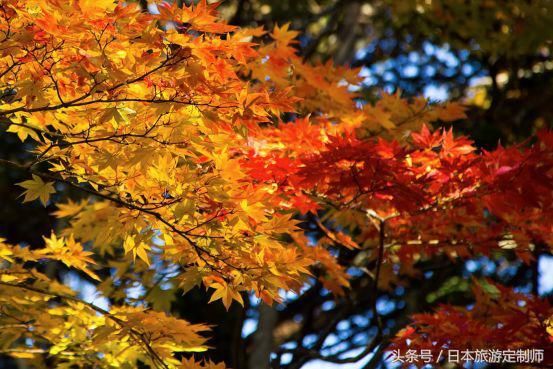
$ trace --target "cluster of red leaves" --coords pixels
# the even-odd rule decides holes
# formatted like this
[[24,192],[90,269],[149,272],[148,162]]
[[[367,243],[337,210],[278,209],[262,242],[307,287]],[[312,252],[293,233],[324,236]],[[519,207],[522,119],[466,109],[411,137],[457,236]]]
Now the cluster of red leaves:
[[[534,245],[553,245],[553,131],[538,132],[534,142],[526,142],[509,148],[499,147],[493,151],[478,151],[467,137],[455,137],[450,129],[431,132],[426,126],[405,141],[365,138],[354,131],[325,136],[320,126],[303,121],[296,127],[290,123],[271,133],[282,141],[293,135],[302,143],[275,149],[252,151],[247,163],[255,180],[275,183],[293,207],[305,212],[322,209],[333,214],[333,219],[345,219],[339,226],[344,230],[356,228],[356,233],[336,233],[334,237],[348,238],[348,244],[372,248],[378,238],[378,229],[371,225],[369,212],[386,221],[386,260],[407,265],[436,254],[443,254],[453,259],[465,259],[478,255],[489,255],[509,249],[525,262],[532,262]],[[416,315],[412,326],[398,337],[393,347],[438,350],[444,348],[507,349],[544,348],[549,356],[553,348],[546,325],[553,312],[549,303],[534,296],[515,292],[510,288],[497,286],[498,296],[492,296],[481,288],[475,288],[476,304],[473,308],[442,306],[433,314]],[[366,217],[348,217],[353,211]]]
[[[448,144],[445,137],[439,153],[434,153],[430,147],[434,143],[430,142],[417,153],[417,157],[427,157],[420,161],[422,167],[426,161],[432,169],[427,174],[435,178],[431,182],[429,202],[417,211],[395,219],[391,223],[397,232],[395,236],[404,240],[420,240],[420,244],[404,247],[399,251],[406,257],[416,253],[421,244],[426,244],[431,241],[440,247],[441,252],[451,250],[458,256],[467,257],[477,254],[489,254],[500,247],[514,249],[522,260],[529,261],[531,257],[529,251],[538,243],[552,244],[553,225],[550,220],[553,213],[553,157],[552,132],[544,131],[538,134],[536,143],[525,149],[522,145],[508,148],[500,147],[493,151],[480,154],[468,150],[468,145],[461,146]],[[427,247],[426,252],[437,253],[437,248]]]
[[414,315],[412,326],[406,328],[399,332],[390,348],[404,353],[408,350],[429,350],[433,353],[433,357],[438,357],[441,350],[447,349],[462,350],[492,349],[499,350],[519,350],[544,349],[544,362],[539,364],[547,367],[553,364],[553,338],[548,332],[548,322],[553,313],[553,306],[546,300],[530,295],[516,292],[509,288],[487,281],[484,285],[475,284],[473,290],[476,300],[475,304],[470,308],[443,305],[439,307],[432,313]]
[[[552,241],[553,227],[550,221],[553,211],[553,133],[549,131],[540,132],[535,143],[479,152],[466,137],[454,137],[452,130],[432,132],[425,126],[405,143],[380,139],[363,139],[350,132],[328,137],[322,136],[318,127],[304,122],[299,123],[301,130],[293,124],[287,124],[272,133],[281,141],[293,134],[301,143],[262,153],[252,151],[245,164],[249,167],[251,176],[258,181],[276,183],[293,207],[312,212],[330,203],[334,208],[364,211],[370,209],[388,219],[389,238],[402,247],[396,252],[403,261],[412,261],[415,254],[454,251],[456,256],[466,257],[477,254],[488,254],[499,248],[515,248],[524,261],[531,257],[526,251],[535,243]],[[376,231],[371,227],[363,236],[367,238]]]

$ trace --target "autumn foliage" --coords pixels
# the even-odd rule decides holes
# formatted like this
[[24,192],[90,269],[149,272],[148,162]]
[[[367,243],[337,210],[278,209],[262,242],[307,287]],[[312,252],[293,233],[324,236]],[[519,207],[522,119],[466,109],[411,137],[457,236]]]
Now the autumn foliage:
[[[159,15],[144,12],[136,5],[108,0],[34,1],[5,0],[0,5],[0,46],[1,122],[22,141],[21,150],[32,150],[32,162],[0,160],[1,164],[27,173],[28,179],[20,183],[22,200],[54,205],[60,228],[44,237],[44,244],[23,246],[0,242],[0,351],[38,365],[48,358],[59,367],[136,367],[138,362],[161,368],[223,367],[186,353],[208,350],[209,327],[191,324],[166,314],[162,299],[154,292],[161,282],[185,293],[200,285],[228,308],[235,301],[242,304],[247,292],[270,304],[281,300],[281,291],[300,291],[315,278],[336,295],[348,295],[349,274],[330,250],[330,246],[359,251],[358,267],[372,274],[375,292],[397,282],[401,275],[416,275],[416,263],[442,254],[454,261],[511,250],[525,263],[533,262],[535,245],[553,245],[553,132],[545,130],[521,145],[487,151],[477,149],[471,140],[439,125],[465,118],[462,106],[454,103],[434,105],[421,98],[405,100],[398,94],[385,94],[374,104],[361,101],[354,88],[360,82],[359,71],[326,63],[313,65],[304,62],[295,49],[297,33],[284,24],[272,30],[240,29],[220,20],[214,6],[203,1],[189,8],[158,2]],[[553,354],[551,319],[553,308],[547,301],[488,282],[486,289],[475,285],[477,300],[474,308],[443,306],[431,314],[415,315],[412,328],[399,332],[391,347],[439,348],[453,346],[504,347],[513,348],[540,347]],[[81,299],[76,292],[48,275],[41,266],[48,260],[59,262],[97,284],[100,293],[113,303],[107,311]],[[308,238],[300,221],[309,219],[316,223],[324,237]],[[125,291],[137,282],[147,291],[131,299]],[[376,341],[385,335],[379,326]],[[402,265],[399,274],[391,266]]]

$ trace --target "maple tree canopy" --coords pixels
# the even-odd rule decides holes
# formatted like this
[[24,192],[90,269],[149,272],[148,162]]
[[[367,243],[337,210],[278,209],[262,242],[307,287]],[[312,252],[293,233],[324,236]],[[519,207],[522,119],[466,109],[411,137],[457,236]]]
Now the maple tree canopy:
[[[336,296],[348,295],[350,274],[331,250],[336,247],[358,251],[355,268],[372,275],[374,293],[386,288],[403,275],[416,275],[416,263],[439,255],[458,260],[510,250],[523,262],[532,263],[535,244],[553,245],[553,132],[544,129],[528,142],[491,151],[478,150],[470,139],[438,126],[466,117],[463,106],[455,103],[431,104],[423,98],[403,99],[400,94],[383,94],[375,104],[363,102],[354,91],[361,81],[359,70],[326,63],[308,64],[296,53],[297,33],[284,24],[271,29],[234,27],[220,20],[214,7],[203,1],[189,8],[158,2],[159,15],[142,12],[139,6],[105,0],[5,0],[0,3],[0,46],[1,124],[21,140],[20,150],[33,152],[31,162],[0,159],[0,165],[25,172],[28,179],[19,184],[23,202],[39,201],[44,205],[53,204],[60,225],[39,244],[17,246],[0,239],[0,352],[42,367],[53,362],[57,368],[105,367],[136,368],[140,363],[153,368],[220,368],[224,366],[189,354],[208,350],[209,326],[189,323],[166,313],[163,300],[154,292],[162,281],[168,289],[186,291],[203,285],[214,303],[241,304],[249,292],[269,305],[282,300],[282,291],[302,293],[302,287],[317,280]],[[546,301],[485,280],[473,283],[477,301],[473,309],[445,305],[430,314],[415,315],[411,325],[386,341],[394,348],[424,348],[438,351],[444,347],[543,348],[551,361],[553,307]],[[107,310],[82,299],[78,292],[59,282],[41,267],[48,261],[57,261],[96,284],[100,294],[112,302]],[[299,223],[310,218],[324,235],[314,240]],[[374,297],[375,347],[387,333],[379,320]],[[131,297],[127,286],[141,285],[139,296]]]

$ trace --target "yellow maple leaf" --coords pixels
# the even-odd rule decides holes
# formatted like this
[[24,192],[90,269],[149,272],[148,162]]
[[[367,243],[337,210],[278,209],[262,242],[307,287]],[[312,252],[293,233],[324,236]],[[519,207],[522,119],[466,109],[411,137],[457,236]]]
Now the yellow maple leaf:
[[19,138],[23,143],[29,136],[36,141],[40,141],[40,139],[37,133],[34,129],[20,125],[13,124],[8,127],[7,132],[16,133]]
[[54,233],[52,233],[50,237],[51,238],[43,237],[46,247],[52,252],[56,253],[63,249],[65,244],[64,239],[63,237],[58,239]]
[[133,257],[134,262],[137,256],[142,260],[148,265],[150,265],[149,259],[147,253],[148,250],[150,250],[150,246],[149,246],[143,242],[139,242],[137,245],[133,237],[127,237],[124,242],[123,245],[126,254],[132,251]]
[[[202,274],[199,269],[195,268],[189,268],[179,277],[180,281],[179,286],[182,290],[184,295],[193,288],[200,285],[202,280]],[[1,253],[0,256],[1,258]]]
[[82,202],[78,203],[71,201],[73,200],[68,200],[68,202],[64,204],[58,204],[56,205],[58,209],[57,211],[53,212],[54,215],[59,218],[70,217],[75,215],[81,211],[84,207],[86,204],[86,202]]
[[439,119],[448,122],[467,118],[465,111],[466,111],[466,107],[461,104],[455,102],[451,102],[444,105],[439,112]]
[[245,213],[250,217],[257,221],[262,221],[266,220],[265,209],[265,208],[262,204],[258,203],[249,203],[247,199],[245,199],[240,202],[240,206]]
[[84,250],[82,245],[74,239],[73,235],[71,235],[67,238],[62,237],[58,239],[53,232],[50,237],[51,238],[43,237],[45,244],[45,248],[37,251],[37,252],[45,257],[61,261],[66,265],[81,270],[93,279],[100,281],[99,277],[94,272],[89,269],[88,264],[95,264],[94,260],[89,257],[93,254],[92,253]]
[[53,185],[53,182],[44,182],[41,177],[34,174],[32,176],[33,180],[27,180],[16,184],[26,189],[23,193],[24,197],[23,202],[27,202],[32,201],[36,199],[40,199],[41,203],[45,206],[49,199],[50,195],[56,192]]
[[209,302],[210,303],[219,299],[221,299],[227,311],[234,300],[238,301],[241,305],[245,305],[244,304],[242,297],[240,293],[226,283],[214,283],[208,286],[215,289],[215,290],[210,299]]
[[298,42],[294,39],[299,35],[299,31],[295,31],[289,30],[290,24],[291,23],[287,23],[280,27],[276,24],[273,31],[270,36],[276,41],[286,45]]

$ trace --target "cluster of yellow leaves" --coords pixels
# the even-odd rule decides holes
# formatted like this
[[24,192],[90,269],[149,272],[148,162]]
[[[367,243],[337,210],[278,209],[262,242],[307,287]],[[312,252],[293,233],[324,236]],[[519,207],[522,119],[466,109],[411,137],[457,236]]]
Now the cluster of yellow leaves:
[[85,264],[91,261],[81,246],[72,239],[58,238],[54,235],[45,239],[46,246],[41,249],[30,249],[7,244],[4,240],[0,240],[0,302],[2,309],[0,320],[2,335],[0,342],[0,352],[9,354],[15,357],[29,360],[38,366],[46,356],[58,357],[57,366],[63,368],[69,368],[85,362],[103,367],[135,368],[137,360],[155,367],[178,368],[183,364],[173,356],[177,352],[201,352],[206,350],[206,338],[199,334],[209,330],[205,325],[194,325],[159,312],[127,306],[111,307],[110,311],[80,300],[71,289],[33,268],[23,267],[22,261],[36,265],[46,259],[58,260],[97,279]]
[[[294,232],[295,222],[275,210],[280,200],[271,186],[252,182],[241,168],[240,156],[248,150],[247,130],[285,111],[293,111],[298,100],[287,87],[247,83],[239,76],[264,56],[239,31],[231,37],[222,38],[219,34],[235,29],[217,20],[212,7],[202,2],[197,6],[180,8],[159,3],[160,15],[145,14],[133,5],[115,4],[111,2],[53,1],[11,2],[5,5],[11,31],[4,42],[2,67],[14,70],[2,76],[1,83],[14,91],[14,99],[0,107],[14,123],[10,129],[23,140],[29,137],[36,141],[41,161],[50,163],[50,172],[62,181],[74,183],[101,194],[105,201],[82,204],[74,212],[60,208],[57,215],[70,217],[70,227],[62,232],[82,242],[94,241],[92,245],[104,254],[116,255],[116,247],[148,264],[153,257],[197,270],[205,283],[219,277],[223,288],[239,301],[240,291],[254,290],[269,301],[278,297],[278,289],[299,288],[306,275],[304,267],[310,263],[294,250],[288,250],[278,239],[278,233]],[[54,189],[53,183],[33,173],[33,179],[23,182],[25,201],[40,199],[45,206]],[[156,234],[164,247],[154,247]],[[273,231],[275,221],[282,225],[279,232]],[[201,39],[193,32],[203,32]]]
[[[7,244],[4,240],[0,238],[0,259],[11,263],[32,261],[33,262],[44,260],[55,260],[60,261],[70,268],[74,268],[83,272],[94,279],[99,280],[98,276],[90,269],[90,265],[95,263],[91,256],[93,253],[89,251],[85,251],[82,245],[74,240],[72,236],[68,238],[58,238],[53,233],[50,238],[44,238],[45,244],[45,248],[35,249],[30,249],[26,247],[14,246]],[[14,277],[4,277],[10,279]]]
[[381,97],[374,105],[368,104],[363,107],[365,118],[361,122],[358,127],[364,134],[373,135],[379,132],[379,136],[388,137],[405,138],[412,132],[418,132],[425,123],[437,121],[449,122],[465,118],[464,107],[458,103],[452,102],[446,103],[442,105],[429,105],[427,100],[421,97],[414,98],[411,102],[401,97],[399,92],[393,95],[383,93]]

